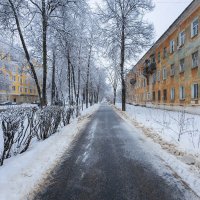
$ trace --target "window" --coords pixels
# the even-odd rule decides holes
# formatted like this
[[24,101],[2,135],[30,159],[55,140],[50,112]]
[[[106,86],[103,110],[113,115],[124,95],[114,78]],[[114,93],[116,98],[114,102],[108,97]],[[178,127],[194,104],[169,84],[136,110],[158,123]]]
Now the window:
[[161,99],[161,92],[162,91],[158,90],[158,101],[162,100]]
[[12,86],[12,90],[15,91],[16,90],[15,86]]
[[163,92],[163,100],[166,101],[167,99],[167,89],[164,89]]
[[146,79],[143,79],[143,87],[146,87]]
[[170,53],[173,53],[175,49],[174,46],[175,48],[175,43],[173,39],[171,42],[170,40]]
[[25,93],[27,93],[27,88],[25,88]]
[[185,43],[185,32],[183,31],[179,33],[178,41],[179,43],[179,47],[183,46]]
[[159,64],[161,60],[161,56],[159,51],[158,56],[158,62]]
[[197,35],[198,35],[199,21],[197,17],[192,23],[191,26],[191,37],[193,37]]
[[163,80],[166,80],[167,78],[167,71],[165,67],[163,69]]
[[147,100],[151,100],[151,93],[147,93]]
[[171,88],[171,92],[170,96],[171,100],[174,100],[175,98],[175,89],[173,88]]
[[191,88],[191,93],[192,99],[198,99],[198,84],[196,83],[192,85]]
[[30,89],[30,93],[32,93],[32,89]]
[[157,80],[159,83],[160,79],[160,71],[158,71],[157,74]]
[[181,58],[179,66],[180,72],[184,72],[185,68],[185,61],[186,60],[182,59]]
[[171,66],[171,70],[170,75],[173,76],[175,75],[175,65],[173,63]]
[[166,58],[167,56],[167,49],[168,48],[164,47],[163,52],[163,58]]
[[183,86],[180,86],[179,91],[179,96],[180,100],[184,100],[185,98],[185,90]]
[[155,84],[156,82],[156,73],[154,73],[153,76],[152,84]]
[[192,54],[192,68],[194,68],[198,66],[198,51],[196,51],[196,52]]
[[16,81],[16,77],[14,75],[12,78],[13,81]]
[[153,92],[153,101],[157,100],[156,99],[155,95],[156,95],[154,90]]

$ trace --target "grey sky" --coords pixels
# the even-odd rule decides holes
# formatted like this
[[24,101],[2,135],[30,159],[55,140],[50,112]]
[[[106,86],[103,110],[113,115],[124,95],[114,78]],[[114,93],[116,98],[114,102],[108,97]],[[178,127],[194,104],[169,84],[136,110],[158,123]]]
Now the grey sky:
[[[192,1],[193,0],[153,0],[155,6],[154,10],[150,13],[148,13],[145,17],[148,21],[154,24],[155,32],[155,36],[154,41],[156,41],[167,29],[175,20],[184,10]],[[88,1],[91,6],[91,7],[95,9],[96,5],[102,2],[102,0],[88,0]],[[143,53],[142,53],[140,57],[144,56],[143,55],[146,51]]]
[[147,14],[147,16],[148,20],[154,24],[156,36],[155,37],[156,40],[160,37],[175,20],[184,10],[192,1],[193,0],[154,0],[155,6],[154,10],[151,13]]

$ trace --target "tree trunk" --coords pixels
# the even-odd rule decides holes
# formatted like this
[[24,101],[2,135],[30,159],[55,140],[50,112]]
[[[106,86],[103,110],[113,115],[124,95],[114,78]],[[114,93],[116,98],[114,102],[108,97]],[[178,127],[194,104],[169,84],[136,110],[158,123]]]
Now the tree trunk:
[[52,83],[51,98],[51,105],[55,105],[55,71],[56,57],[54,49],[53,51],[53,56],[52,71]]
[[71,70],[70,63],[70,59],[69,48],[68,51],[67,55],[68,65],[68,72],[67,76],[68,80],[68,97],[69,103],[71,106]]
[[92,48],[92,46],[90,46],[89,55],[88,60],[88,64],[86,78],[86,95],[85,93],[86,97],[86,108],[88,108],[89,98],[89,81],[90,67],[90,63]]
[[23,36],[21,28],[17,14],[16,10],[12,1],[13,0],[9,0],[9,2],[11,6],[11,8],[13,12],[17,27],[17,28],[19,35],[22,45],[23,49],[24,50],[26,59],[30,67],[33,79],[34,79],[36,85],[39,98],[40,102],[40,105],[42,105],[42,100],[41,91],[38,79],[33,63],[31,62],[29,53]]
[[113,102],[114,106],[116,103],[116,88],[113,88],[114,95]]
[[47,77],[47,24],[48,26],[47,22],[46,9],[46,5],[45,0],[42,0],[42,26],[43,30],[42,34],[43,42],[42,41],[43,45],[42,44],[43,48],[43,87],[42,91],[43,103],[41,104],[46,105],[47,105],[46,87]]
[[121,61],[120,65],[121,71],[121,78],[122,94],[122,111],[125,111],[126,109],[126,87],[124,73],[124,67],[125,51],[125,35],[124,30],[125,32],[125,26],[123,21],[122,28],[121,43]]

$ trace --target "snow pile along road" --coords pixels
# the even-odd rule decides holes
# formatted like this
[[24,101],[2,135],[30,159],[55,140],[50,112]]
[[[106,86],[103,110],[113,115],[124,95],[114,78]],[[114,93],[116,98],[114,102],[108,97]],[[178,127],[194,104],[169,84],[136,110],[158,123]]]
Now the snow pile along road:
[[[176,135],[170,137],[169,129],[163,130],[167,132],[158,132],[159,128],[158,130],[159,125],[157,125],[151,115],[148,116],[149,108],[130,106],[132,105],[127,105],[127,111],[122,113],[121,109],[121,105],[117,104],[117,112],[124,120],[133,126],[129,128],[133,131],[133,136],[135,135],[134,133],[138,133],[138,136],[141,137],[141,141],[139,145],[143,148],[148,150],[148,152],[151,152],[151,155],[155,155],[168,169],[173,175],[184,187],[189,188],[194,192],[200,197],[200,169],[195,166],[199,161],[199,155],[195,148],[192,152],[192,145],[190,146],[192,155],[186,151],[184,152],[179,149],[184,148],[184,143],[177,142]],[[158,172],[162,172],[163,168],[156,160],[153,160],[153,163],[152,163]],[[156,115],[159,112],[157,120],[161,120],[161,113],[166,112],[162,110],[158,110],[154,113],[155,108],[150,111]],[[168,177],[166,173],[162,174],[160,175],[165,177],[164,178]],[[190,148],[187,146],[185,146],[185,150]],[[177,113],[174,113],[174,117]],[[165,140],[167,137],[168,141]],[[155,130],[154,127],[154,123],[155,125]],[[178,156],[178,152],[180,153]],[[162,135],[167,134],[164,136]]]
[[10,199],[14,200],[27,199],[29,194],[37,187],[38,187],[47,176],[54,168],[61,158],[64,153],[69,149],[70,145],[77,135],[82,128],[86,125],[89,120],[89,116],[95,112],[98,109],[99,105],[95,105],[83,111],[81,117],[73,120],[71,124],[61,129],[60,132],[56,133],[44,141],[36,142],[32,144],[28,151],[23,154],[18,155],[9,159],[5,160],[5,164],[0,168],[0,200],[6,200]]

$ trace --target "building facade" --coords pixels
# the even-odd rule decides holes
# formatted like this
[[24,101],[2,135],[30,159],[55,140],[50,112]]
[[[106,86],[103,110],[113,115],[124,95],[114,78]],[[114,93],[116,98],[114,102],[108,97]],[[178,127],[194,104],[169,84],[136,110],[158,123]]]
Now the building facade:
[[[200,0],[194,0],[168,29],[157,41],[152,47],[134,67],[127,77],[127,99],[128,103],[147,104],[147,103],[173,105],[200,105],[200,65],[200,30],[199,26],[200,20]],[[132,78],[130,79],[130,74],[132,74]]]
[[16,61],[12,55],[8,53],[4,50],[0,50],[0,103],[8,101],[12,102],[21,103],[29,103],[38,101],[38,96],[35,84],[29,73],[28,67],[24,66],[20,63]]

